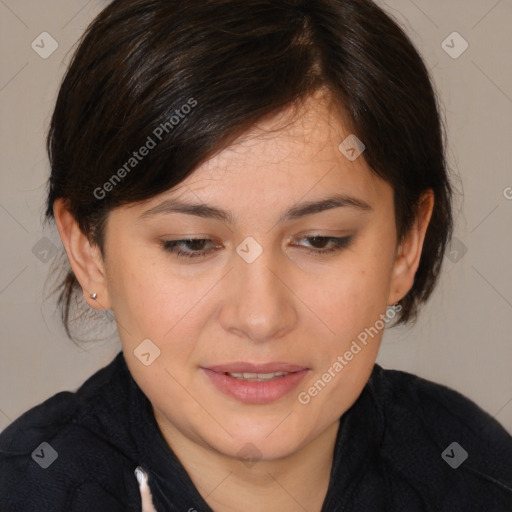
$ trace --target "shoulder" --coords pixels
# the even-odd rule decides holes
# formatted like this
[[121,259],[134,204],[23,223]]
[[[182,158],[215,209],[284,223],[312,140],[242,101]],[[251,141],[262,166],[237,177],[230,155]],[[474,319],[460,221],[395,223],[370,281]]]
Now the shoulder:
[[433,435],[463,435],[470,441],[483,441],[487,447],[497,443],[504,447],[510,448],[512,444],[512,437],[494,418],[475,403],[458,391],[443,385],[404,371],[384,369],[379,368],[379,378],[381,382],[381,392],[387,406],[393,413],[409,423],[418,423],[429,429]]
[[[451,495],[465,496],[466,501],[495,500],[488,503],[496,507],[492,510],[507,510],[499,506],[512,502],[512,436],[490,415],[462,394],[448,387],[403,371],[383,369],[376,365],[374,393],[380,403],[385,425],[382,443],[382,450],[384,461],[395,480],[409,486],[429,488],[445,494],[445,500],[451,499]],[[483,497],[482,492],[492,493],[490,497]]]
[[64,391],[56,394],[24,413],[7,427],[0,435],[0,509],[8,511],[67,510],[84,489],[96,488],[97,493],[109,494],[108,489],[102,489],[100,482],[108,480],[109,467],[114,466],[119,474],[120,458],[113,459],[113,451],[108,439],[107,426],[102,427],[101,422],[102,411],[108,407],[106,391],[115,375],[116,361],[119,355],[109,365],[101,369],[84,382],[76,392]]

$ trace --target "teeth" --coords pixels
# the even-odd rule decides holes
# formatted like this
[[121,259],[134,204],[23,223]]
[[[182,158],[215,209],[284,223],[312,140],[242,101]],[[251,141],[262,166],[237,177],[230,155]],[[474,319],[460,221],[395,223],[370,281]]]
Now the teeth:
[[282,377],[288,374],[290,372],[274,372],[272,373],[228,373],[226,374],[238,379],[252,381],[264,381],[271,380],[277,377]]

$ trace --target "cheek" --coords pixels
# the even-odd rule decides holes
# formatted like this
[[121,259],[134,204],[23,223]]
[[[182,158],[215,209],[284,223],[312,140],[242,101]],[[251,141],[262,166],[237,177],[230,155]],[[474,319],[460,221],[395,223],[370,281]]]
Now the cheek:
[[[186,340],[196,338],[211,311],[213,296],[222,301],[222,287],[229,286],[229,282],[219,283],[222,273],[218,268],[199,274],[184,269],[177,275],[176,266],[160,254],[148,259],[148,255],[156,250],[144,246],[124,248],[118,243],[112,252],[109,290],[112,290],[112,302],[116,316],[130,334],[131,343],[137,343],[146,338],[158,340],[164,345],[177,336],[181,341],[181,349],[188,350]],[[390,276],[390,265],[393,248],[384,229],[375,229],[364,234],[343,255],[329,263],[309,268],[306,272],[292,269],[289,275],[297,294],[305,304],[297,303],[296,308],[303,310],[301,325],[311,331],[309,336],[329,340],[337,347],[350,341],[365,328],[373,324],[380,313],[385,310]],[[291,296],[290,300],[293,304],[296,300]]]
[[124,248],[119,244],[111,254],[111,262],[109,266],[109,291],[116,317],[125,329],[120,329],[120,336],[128,334],[132,343],[140,339],[148,338],[161,339],[176,323],[183,314],[182,310],[187,303],[187,298],[194,294],[194,286],[185,291],[186,285],[179,280],[171,279],[167,276],[164,268],[147,257],[148,251],[142,250],[138,251],[136,247]]
[[[156,374],[157,368],[170,370],[182,382],[187,382],[189,368],[199,340],[214,312],[220,298],[219,292],[221,288],[218,283],[224,272],[214,270],[190,277],[191,272],[183,272],[178,277],[175,264],[170,263],[164,258],[156,256],[151,260],[147,257],[138,259],[133,255],[119,266],[115,276],[116,286],[116,317],[126,329],[118,328],[124,351],[132,354],[143,340],[150,339],[161,351],[155,365],[151,365],[152,372]],[[133,371],[144,371],[136,360]],[[161,377],[169,386],[169,375],[162,373]],[[152,388],[153,383],[149,381],[146,385]]]
[[386,309],[390,278],[390,270],[391,260],[386,249],[379,252],[355,250],[340,261],[340,265],[334,266],[321,280],[321,287],[318,281],[311,282],[307,291],[308,302],[318,315],[330,329],[331,338],[342,344],[358,335],[364,329],[371,326]]
[[[369,251],[366,256],[354,257],[351,262],[335,273],[331,274],[330,284],[320,293],[312,287],[309,297],[319,305],[318,315],[329,328],[329,335],[320,337],[317,330],[316,335],[317,341],[315,355],[316,361],[315,372],[301,388],[303,400],[308,400],[310,415],[333,420],[350,407],[362,390],[370,374],[376,359],[385,324],[380,315],[385,313],[389,272],[389,267],[384,254],[378,262]],[[322,324],[321,329],[326,332]]]

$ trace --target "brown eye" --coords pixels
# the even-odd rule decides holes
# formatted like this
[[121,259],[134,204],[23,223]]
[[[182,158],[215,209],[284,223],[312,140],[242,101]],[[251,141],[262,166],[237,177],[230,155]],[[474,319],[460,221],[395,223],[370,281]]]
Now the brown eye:
[[[309,242],[314,248],[314,250],[306,249],[306,253],[313,255],[324,255],[334,253],[339,251],[348,246],[352,239],[352,236],[339,238],[337,237],[312,236],[300,238],[303,240],[309,240]],[[327,249],[323,248],[330,242],[331,247]]]
[[[201,239],[186,239],[170,241],[165,241],[161,244],[165,250],[176,255],[177,257],[184,258],[192,258],[203,257],[212,252],[212,248],[208,250],[204,249],[206,242],[213,242],[209,239]],[[188,249],[183,250],[183,247],[188,247]]]

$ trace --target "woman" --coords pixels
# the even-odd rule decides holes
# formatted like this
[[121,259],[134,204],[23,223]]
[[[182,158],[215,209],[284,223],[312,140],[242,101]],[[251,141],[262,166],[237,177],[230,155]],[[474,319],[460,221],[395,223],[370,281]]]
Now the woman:
[[496,421],[459,393],[404,372],[385,370],[375,363],[384,327],[412,321],[434,288],[452,229],[451,186],[445,163],[441,120],[432,85],[420,56],[398,25],[370,0],[189,0],[115,0],[93,21],[81,41],[61,87],[47,138],[51,169],[46,216],[56,222],[71,267],[63,282],[60,297],[65,325],[70,335],[69,310],[80,294],[92,309],[113,311],[123,351],[73,393],[60,392],[15,420],[0,436],[0,506],[5,511],[258,511],[509,510],[512,497],[512,439]]

